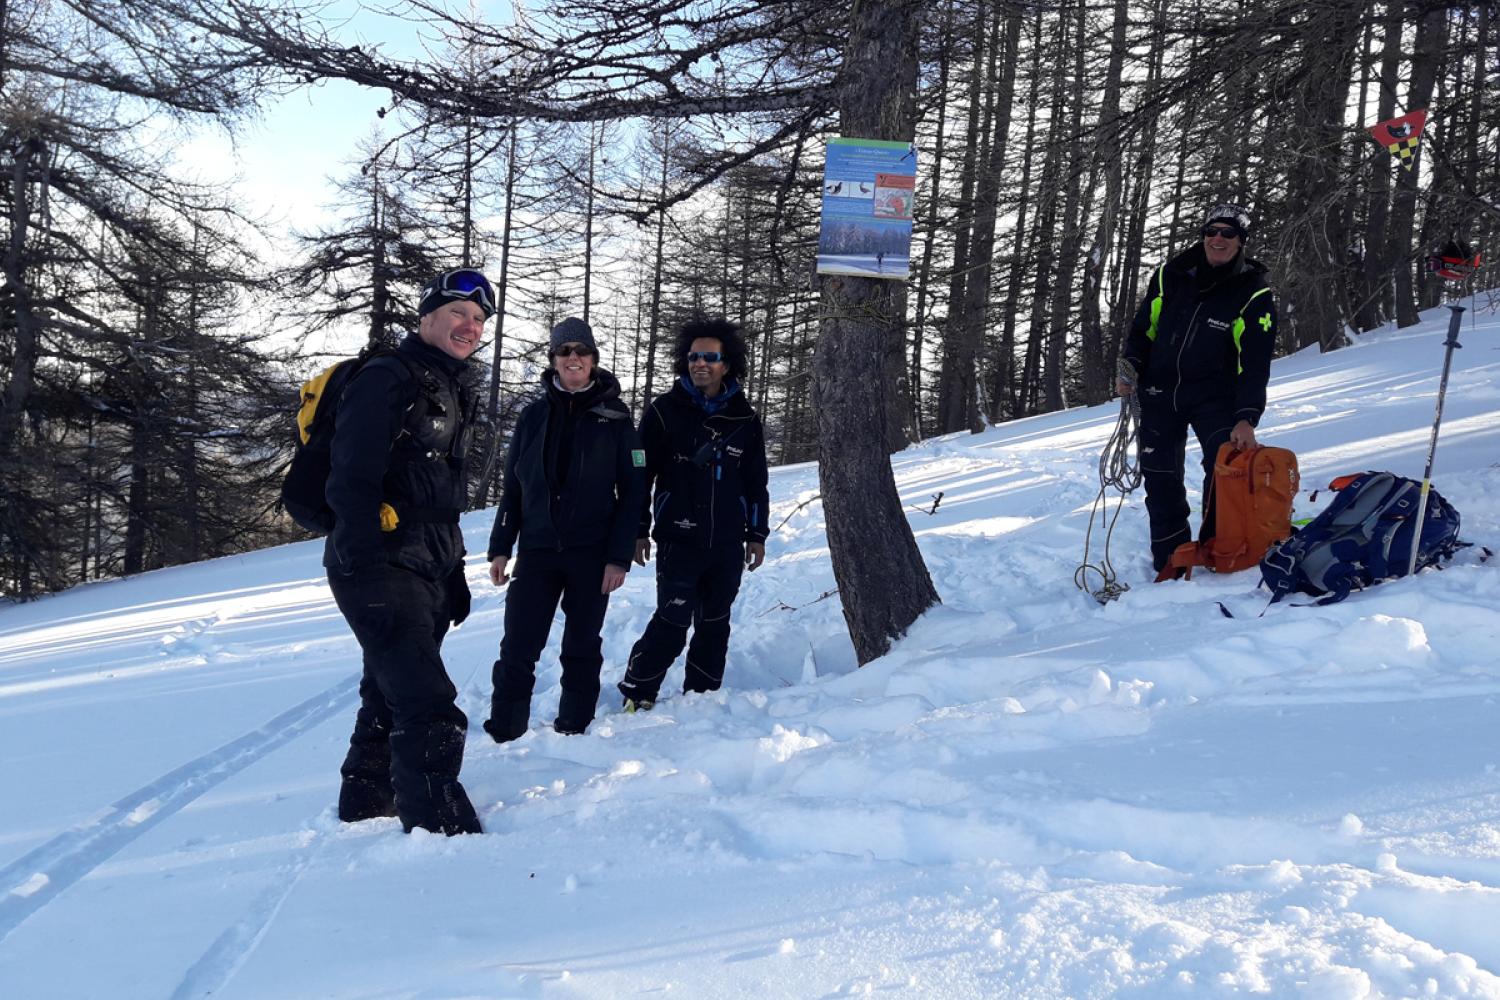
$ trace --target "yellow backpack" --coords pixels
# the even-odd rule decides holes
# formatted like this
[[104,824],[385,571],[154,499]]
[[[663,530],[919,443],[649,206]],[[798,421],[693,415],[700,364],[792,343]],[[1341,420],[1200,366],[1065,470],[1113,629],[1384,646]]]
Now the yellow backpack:
[[[385,347],[365,348],[358,356],[343,360],[321,371],[302,385],[296,418],[297,434],[295,451],[284,475],[280,498],[281,506],[299,526],[318,535],[332,531],[334,516],[325,499],[324,492],[331,467],[331,447],[338,404],[346,386],[365,364],[381,356],[395,356],[411,369],[399,351]],[[394,530],[397,523],[396,512],[384,503],[381,508],[382,531]]]

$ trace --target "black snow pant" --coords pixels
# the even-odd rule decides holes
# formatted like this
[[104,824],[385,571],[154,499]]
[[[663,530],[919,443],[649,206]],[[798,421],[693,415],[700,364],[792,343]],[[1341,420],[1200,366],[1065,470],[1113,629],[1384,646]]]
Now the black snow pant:
[[493,664],[493,695],[491,716],[483,726],[498,743],[516,739],[528,730],[536,664],[545,646],[559,601],[565,617],[560,653],[562,691],[554,727],[559,733],[584,733],[596,714],[603,660],[601,631],[609,596],[600,593],[606,564],[602,545],[553,550],[531,549],[520,552],[506,596],[504,630],[499,659]]
[[387,566],[348,577],[330,573],[329,580],[335,600],[362,648],[364,668],[360,686],[361,703],[341,773],[340,820],[353,822],[378,816],[398,816],[407,832],[417,827],[447,835],[482,832],[474,809],[459,779],[468,721],[456,704],[457,691],[447,674],[439,652],[452,613],[446,585],[399,568]]
[[683,693],[718,690],[722,683],[730,631],[730,612],[744,572],[744,545],[739,541],[706,549],[677,543],[661,543],[657,553],[657,608],[644,633],[631,650],[625,675],[618,687],[626,699],[638,702],[655,702],[666,674],[686,643],[689,626],[694,631],[688,648]]
[[1198,539],[1211,538],[1214,528],[1213,470],[1218,449],[1229,440],[1232,429],[1232,403],[1228,400],[1211,400],[1178,410],[1172,406],[1170,389],[1153,396],[1148,389],[1141,397],[1140,458],[1150,530],[1150,542],[1154,567],[1159,571],[1167,564],[1173,551],[1182,543],[1192,540],[1189,519],[1191,511],[1185,488],[1185,447],[1189,428],[1197,437],[1202,453],[1204,511]]

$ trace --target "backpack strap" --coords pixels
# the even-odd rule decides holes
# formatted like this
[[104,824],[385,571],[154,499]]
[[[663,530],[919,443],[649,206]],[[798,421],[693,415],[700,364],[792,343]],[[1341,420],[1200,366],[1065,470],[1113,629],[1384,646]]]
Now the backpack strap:
[[1210,565],[1208,542],[1190,542],[1181,543],[1173,552],[1154,580],[1159,583],[1178,578],[1191,580],[1193,567]]
[[[389,357],[399,362],[416,388],[416,395],[403,417],[401,428],[392,447],[392,455],[403,454],[403,461],[411,461],[413,455],[426,455],[412,444],[410,426],[413,421],[422,419],[428,410],[424,407],[419,412],[418,403],[435,397],[442,391],[436,377],[431,371],[398,349],[384,347],[375,349],[366,361]],[[459,524],[461,507],[419,507],[386,500],[383,505],[392,511],[388,524],[383,518],[383,531],[393,531],[402,526],[413,524]],[[471,400],[460,385],[454,391],[454,404],[460,409],[460,420],[467,424],[477,406],[477,400]],[[454,438],[455,446],[463,435],[465,429],[462,425]],[[456,458],[451,454],[444,457],[451,462]]]

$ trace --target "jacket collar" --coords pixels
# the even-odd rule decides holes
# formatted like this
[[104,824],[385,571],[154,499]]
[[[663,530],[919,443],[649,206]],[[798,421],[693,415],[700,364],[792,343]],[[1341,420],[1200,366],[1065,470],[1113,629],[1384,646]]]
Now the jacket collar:
[[[679,396],[681,401],[702,411],[710,417],[722,412],[732,416],[744,416],[749,414],[750,410],[748,403],[744,398],[738,383],[731,379],[726,379],[721,392],[715,397],[708,397],[692,383],[688,376],[681,375],[671,393]],[[744,413],[738,412],[743,409]]]
[[410,333],[399,343],[398,350],[409,355],[430,370],[435,370],[453,378],[459,378],[468,368],[468,361],[455,358],[429,345],[414,333]]
[[590,385],[576,392],[568,392],[557,383],[554,371],[550,368],[542,372],[540,378],[548,398],[557,403],[569,405],[576,411],[592,408],[602,404],[608,405],[611,400],[618,400],[621,388],[617,379],[609,370],[595,366],[593,380]]
[[[1167,269],[1183,275],[1195,277],[1209,266],[1201,242],[1194,244],[1168,261]],[[1266,274],[1268,270],[1265,265],[1254,259],[1247,256],[1242,246],[1235,259],[1225,266],[1224,277],[1210,287],[1216,287],[1249,275],[1257,276]]]

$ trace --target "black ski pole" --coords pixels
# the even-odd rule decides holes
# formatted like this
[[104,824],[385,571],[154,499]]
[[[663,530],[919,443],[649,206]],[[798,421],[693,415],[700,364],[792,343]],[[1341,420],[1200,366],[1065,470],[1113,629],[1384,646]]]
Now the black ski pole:
[[1458,341],[1461,317],[1466,308],[1460,305],[1449,305],[1451,314],[1443,365],[1436,405],[1436,411],[1422,485],[1408,568],[1408,575],[1415,574],[1421,535],[1430,491],[1430,484],[1448,380],[1454,350],[1462,346]]

